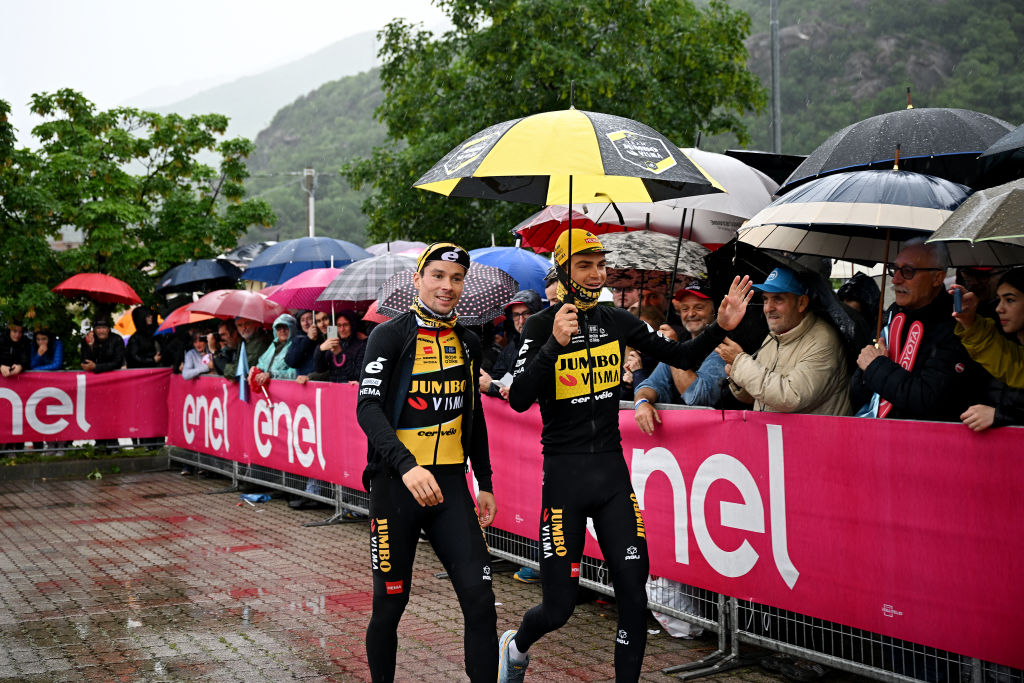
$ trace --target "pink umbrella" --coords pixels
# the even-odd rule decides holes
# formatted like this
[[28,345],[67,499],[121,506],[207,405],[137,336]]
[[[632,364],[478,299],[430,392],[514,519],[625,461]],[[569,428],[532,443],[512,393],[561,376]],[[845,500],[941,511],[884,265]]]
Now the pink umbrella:
[[334,268],[315,268],[303,272],[280,284],[267,298],[289,309],[304,309],[328,312],[332,310],[332,301],[317,301],[317,298],[327,286],[344,269]]
[[194,302],[182,306],[172,311],[156,330],[155,334],[159,334],[172,331],[179,326],[211,319],[215,316],[203,313],[198,313],[191,311]]
[[218,318],[232,318],[239,317],[257,321],[266,326],[270,326],[278,316],[287,312],[285,308],[278,303],[268,300],[261,294],[246,290],[216,290],[207,294],[191,305],[191,313],[205,313]]

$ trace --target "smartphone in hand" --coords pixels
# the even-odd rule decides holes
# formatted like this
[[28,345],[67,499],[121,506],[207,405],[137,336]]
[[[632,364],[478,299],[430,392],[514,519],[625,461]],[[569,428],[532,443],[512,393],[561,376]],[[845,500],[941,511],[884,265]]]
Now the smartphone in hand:
[[963,290],[956,286],[953,291],[953,310],[956,314],[962,312],[962,292]]
[[336,325],[329,325],[327,329],[327,339],[338,339],[338,329]]

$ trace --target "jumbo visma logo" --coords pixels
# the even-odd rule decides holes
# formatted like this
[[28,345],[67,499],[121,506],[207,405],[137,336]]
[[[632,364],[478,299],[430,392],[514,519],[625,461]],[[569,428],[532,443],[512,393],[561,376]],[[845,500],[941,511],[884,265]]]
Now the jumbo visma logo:
[[547,508],[543,510],[543,522],[540,541],[545,559],[550,558],[555,555],[563,558],[567,552],[563,529],[563,508]]
[[586,349],[560,355],[556,361],[555,399],[569,399],[589,394],[591,390],[591,381],[593,381],[593,391],[597,392],[618,387],[621,377],[621,363],[620,348],[617,340],[590,349],[589,359]]
[[391,568],[390,559],[390,552],[388,518],[378,518],[376,519],[371,519],[371,557],[372,569],[379,570],[384,573],[389,573]]

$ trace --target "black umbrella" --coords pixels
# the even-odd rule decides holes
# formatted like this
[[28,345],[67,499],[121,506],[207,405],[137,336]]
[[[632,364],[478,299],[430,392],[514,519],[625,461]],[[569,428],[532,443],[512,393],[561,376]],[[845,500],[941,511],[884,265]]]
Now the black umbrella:
[[239,268],[225,259],[202,259],[190,261],[170,269],[160,280],[154,291],[160,294],[177,293],[199,291],[211,291],[217,289],[226,289],[234,287],[242,272]]
[[899,169],[936,176],[971,187],[983,170],[976,158],[1014,127],[1010,123],[986,114],[969,110],[945,108],[909,108],[871,117],[846,127],[832,135],[804,160],[785,181],[778,191],[780,195],[805,182],[821,176],[844,171],[892,168],[899,148]]
[[232,250],[218,256],[219,260],[226,260],[241,267],[244,267],[253,260],[256,256],[269,247],[277,243],[276,241],[262,241],[241,245]]

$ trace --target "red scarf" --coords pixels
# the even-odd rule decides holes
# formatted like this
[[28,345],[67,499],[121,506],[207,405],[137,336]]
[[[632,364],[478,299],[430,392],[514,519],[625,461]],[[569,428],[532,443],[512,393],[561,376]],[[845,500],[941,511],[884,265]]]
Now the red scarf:
[[[912,369],[923,338],[923,324],[919,321],[915,321],[911,324],[906,336],[902,349],[900,347],[900,339],[906,320],[906,314],[901,312],[895,315],[890,323],[888,338],[889,342],[888,351],[888,357],[910,373]],[[888,400],[879,399],[878,418],[885,418],[891,410],[893,406]]]

